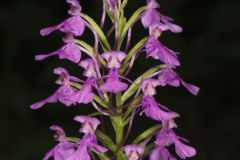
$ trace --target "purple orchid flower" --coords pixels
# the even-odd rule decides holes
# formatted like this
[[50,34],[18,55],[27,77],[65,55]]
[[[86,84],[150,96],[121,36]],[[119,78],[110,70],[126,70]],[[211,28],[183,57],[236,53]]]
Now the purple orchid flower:
[[102,85],[99,87],[100,91],[104,92],[108,92],[117,93],[127,89],[128,85],[127,84],[120,81],[119,78],[120,77],[117,69],[121,67],[122,60],[123,61],[126,57],[126,53],[119,51],[107,51],[109,52],[104,52],[102,55],[103,58],[107,60],[107,65],[110,70],[109,74],[106,76],[108,77],[106,82]]
[[151,153],[149,158],[151,159],[149,160],[175,160],[177,159],[170,154],[170,153],[165,147],[161,146],[157,146]]
[[190,92],[194,95],[197,95],[200,89],[200,88],[194,85],[187,83],[181,79],[181,77],[175,72],[170,68],[165,68],[161,74],[160,74],[158,79],[159,79],[161,85],[163,86],[170,85],[175,87],[179,87],[180,85],[181,82],[183,86]]
[[155,144],[159,146],[168,146],[172,144],[175,144],[175,150],[177,154],[180,158],[185,159],[188,157],[192,157],[196,155],[196,150],[194,148],[187,145],[181,142],[180,140],[182,140],[186,142],[189,142],[183,138],[177,136],[174,131],[167,126],[163,126],[163,127],[157,136],[157,140],[156,140]]
[[75,16],[80,15],[80,13],[82,9],[80,4],[78,0],[67,0],[66,2],[70,4],[71,6],[71,7],[68,11],[69,14]]
[[158,104],[155,100],[153,96],[143,96],[142,103],[142,110],[141,114],[143,113],[147,116],[153,119],[158,121],[162,121],[163,123],[167,123],[173,119],[180,116],[178,114],[174,112],[169,111],[165,106]]
[[156,39],[152,37],[147,41],[146,46],[146,50],[147,58],[149,57],[153,57],[154,59],[158,59],[164,63],[169,65],[172,66],[180,66],[180,61],[179,63],[177,53],[169,49]]
[[62,32],[67,33],[71,33],[76,36],[81,36],[83,33],[85,29],[85,23],[83,19],[79,16],[73,16],[65,20],[61,23],[53,27],[48,27],[41,30],[40,33],[42,36],[46,36],[53,32],[53,31],[60,30]]
[[69,75],[68,71],[65,69],[60,67],[55,69],[54,68],[54,73],[60,75],[59,79],[55,82],[61,86],[54,94],[47,98],[32,105],[31,106],[32,109],[38,109],[40,108],[47,103],[55,103],[58,101],[66,105],[67,106],[69,106],[75,103],[71,100],[71,96],[75,94],[76,91],[77,90],[70,86],[70,81],[80,82],[81,81],[77,78]]
[[75,152],[74,145],[75,144],[66,140],[66,135],[63,129],[60,127],[56,125],[54,125],[49,128],[57,133],[54,136],[55,138],[59,143],[49,151],[46,154],[43,159],[43,160],[47,160],[51,158],[52,157],[56,160],[64,160]]
[[94,134],[94,133],[97,128],[99,124],[100,126],[100,121],[98,119],[86,116],[75,116],[74,120],[78,122],[82,123],[82,127],[80,129],[80,133],[84,133],[86,134],[91,133],[89,134]]
[[171,121],[175,118],[180,116],[179,115],[178,113],[172,112],[168,109],[162,105],[158,104],[155,100],[153,96],[156,94],[156,90],[155,87],[159,85],[160,85],[159,81],[155,79],[144,79],[141,84],[141,88],[144,94],[142,101],[142,113],[145,113],[145,115],[155,120],[159,121],[163,121],[163,123],[167,123]]
[[97,127],[100,123],[100,122],[98,119],[89,117],[87,116],[77,116],[73,119],[75,120],[81,123],[82,123],[82,127],[80,129],[80,133],[84,133],[85,134],[84,136],[79,143],[77,150],[72,154],[68,157],[67,156],[66,160],[80,160],[84,159],[85,160],[89,160],[91,159],[89,153],[90,150],[93,150],[98,153],[103,153],[107,151],[107,149],[103,147],[98,145],[97,142],[95,133],[94,133]]
[[129,85],[125,83],[120,81],[119,78],[119,74],[117,70],[118,69],[112,68],[114,69],[111,69],[107,77],[108,77],[106,81],[103,85],[100,86],[99,90],[103,92],[107,92],[116,93],[126,90],[128,86]]
[[79,46],[74,42],[74,38],[72,34],[67,34],[67,35],[63,40],[66,44],[62,47],[56,51],[48,54],[42,54],[35,56],[35,59],[38,61],[40,61],[52,56],[57,55],[58,55],[60,59],[67,59],[75,63],[78,63],[80,61],[81,57],[81,52]]
[[67,4],[68,2],[71,6],[71,8],[68,12],[68,13],[73,16],[65,20],[61,23],[53,27],[50,27],[42,29],[40,32],[41,35],[44,36],[48,35],[54,31],[59,30],[62,32],[67,33],[71,33],[76,36],[81,36],[83,33],[85,28],[85,24],[84,20],[80,17],[81,7],[78,1],[76,0],[67,0]]
[[83,75],[89,78],[96,77],[97,77],[97,67],[95,62],[92,58],[88,58],[90,59],[82,60],[79,64],[79,66],[83,67],[85,70],[83,73]]
[[92,90],[92,86],[93,86],[96,80],[93,78],[89,78],[89,80],[88,78],[84,84],[83,84],[82,88],[71,97],[72,101],[79,103],[87,104],[93,101],[94,94]]
[[126,57],[126,53],[119,51],[106,51],[108,52],[104,52],[102,55],[103,58],[106,59],[108,68],[112,69],[113,68],[117,68],[117,69],[121,67],[122,60],[123,61]]
[[182,32],[182,28],[179,26],[171,22],[174,20],[170,17],[164,15],[157,11],[156,8],[159,8],[160,5],[155,1],[157,0],[147,0],[147,5],[148,9],[144,12],[141,18],[141,21],[143,25],[145,28],[149,28],[150,35],[156,38],[159,38],[161,35],[163,31],[169,30],[175,33],[179,33]]
[[144,152],[144,147],[143,147],[139,145],[128,145],[124,147],[124,152],[125,152],[127,156],[127,160],[140,160]]

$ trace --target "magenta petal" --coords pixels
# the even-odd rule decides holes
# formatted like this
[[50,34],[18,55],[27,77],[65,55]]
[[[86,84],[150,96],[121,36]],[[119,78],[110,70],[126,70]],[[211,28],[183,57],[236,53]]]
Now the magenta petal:
[[181,80],[181,82],[186,89],[194,95],[197,95],[199,93],[200,89],[200,88],[196,86],[185,82],[186,81]]
[[64,142],[66,140],[66,136],[65,132],[61,127],[57,125],[54,125],[49,128],[54,131],[55,131],[57,136],[55,137],[57,141],[58,140],[60,142]]
[[155,148],[150,155],[150,160],[175,160],[177,159],[173,157],[165,147],[159,146]]
[[78,45],[72,42],[66,44],[58,50],[52,53],[44,55],[39,55],[35,56],[35,59],[38,61],[43,60],[50,57],[58,54],[59,58],[62,59],[67,59],[75,63],[78,63],[80,61],[81,57],[81,53],[80,49]]
[[81,36],[83,33],[85,29],[85,24],[83,19],[78,15],[74,16],[73,16],[65,20],[61,23],[60,24],[53,27],[50,27],[42,29],[40,32],[41,35],[44,36],[48,35],[54,31],[59,30],[62,32],[69,33],[71,33],[75,35],[76,36]]
[[89,78],[91,79],[89,79],[83,84],[82,88],[71,97],[74,102],[77,102],[81,104],[82,103],[87,104],[93,101],[94,94],[92,90],[92,87],[93,79]]
[[139,145],[131,144],[133,145],[128,145],[124,147],[124,152],[126,153],[127,157],[129,160],[134,159],[141,159],[142,154],[143,156],[144,151],[144,147]]
[[57,51],[49,54],[44,54],[36,55],[35,58],[36,61],[40,61],[55,55],[58,54]]
[[74,101],[71,100],[72,95],[76,92],[75,91],[72,87],[68,85],[63,85],[65,86],[61,86],[58,90],[57,93],[58,99],[59,101],[67,106],[69,106],[75,103],[74,102]]
[[180,85],[180,77],[177,75],[178,74],[171,69],[167,68],[166,69],[165,68],[161,74],[160,73],[158,80],[159,78],[159,81],[162,86],[166,86],[168,84],[175,87],[179,87]]
[[69,77],[69,73],[68,72],[65,68],[61,67],[56,67],[58,68],[55,68],[53,72],[55,73],[53,74],[62,75],[66,75],[66,77]]
[[59,75],[59,79],[55,81],[57,82],[54,83],[61,85],[69,85],[70,80],[70,76],[68,71],[64,68],[60,67],[56,67],[58,68],[55,68],[53,72],[55,72],[53,73]]
[[63,141],[59,143],[48,152],[47,153],[44,157],[43,160],[47,160],[51,158],[52,156],[54,159],[55,160],[64,160],[75,152],[75,150],[73,146],[74,144],[70,142],[66,141]]
[[156,94],[156,89],[154,88],[160,85],[160,82],[156,79],[144,79],[141,84],[141,88],[145,96],[146,95],[152,96]]
[[185,159],[189,157],[192,157],[196,155],[196,150],[194,148],[184,144],[178,140],[176,140],[175,143],[175,149],[177,154],[180,158]]
[[85,29],[85,24],[83,19],[79,16],[75,16],[71,17],[67,19],[63,22],[64,24],[60,29],[60,31],[67,33],[72,33],[76,36],[81,36],[83,33]]
[[85,76],[89,78],[93,77],[97,77],[97,69],[96,64],[92,58],[87,59],[83,60],[79,63],[79,66],[83,67],[85,70],[83,74]]
[[68,157],[72,155],[75,151],[76,150],[72,147],[69,146],[73,146],[73,144],[69,142],[67,142],[63,143],[65,142],[61,143],[57,148],[56,146],[54,150],[54,154],[53,157],[54,155],[54,160],[64,160]]
[[81,7],[79,1],[77,0],[66,0],[66,2],[72,5],[72,6],[80,8]]
[[98,119],[86,116],[76,116],[75,115],[74,120],[79,122],[82,123],[82,127],[81,127],[80,131],[84,133],[93,133],[97,128],[100,123],[100,121]]
[[81,9],[81,8],[80,4],[78,0],[67,0],[66,2],[70,4],[71,6],[71,7],[68,11],[69,14],[72,15],[80,15]]
[[160,16],[157,10],[153,9],[147,9],[149,10],[145,11],[141,19],[141,21],[144,27],[147,28],[154,24],[159,23],[160,23]]
[[168,146],[174,143],[177,138],[177,137],[174,131],[167,126],[163,125],[163,127],[158,134],[156,138],[158,139],[155,141],[155,145],[156,144],[160,146]]
[[80,61],[81,57],[81,53],[80,49],[78,45],[74,43],[68,43],[62,47],[58,52],[60,60],[61,59],[67,59],[75,63],[78,63]]
[[56,91],[55,93],[46,99],[35,103],[30,106],[32,110],[33,109],[39,109],[40,108],[47,103],[56,103],[57,101],[57,96]]
[[183,31],[183,30],[180,26],[173,24],[168,24],[170,30],[175,33],[179,33]]
[[158,8],[159,8],[159,4],[155,1],[157,0],[147,0],[147,4],[148,8],[153,8],[151,9]]
[[66,105],[67,106],[69,106],[74,103],[70,100],[70,98],[75,92],[74,90],[71,86],[63,85],[65,86],[61,86],[53,95],[42,101],[36,103],[30,106],[32,110],[33,109],[38,109],[40,108],[47,103],[56,103],[58,99],[61,103],[62,103]]
[[149,38],[149,39],[146,44],[146,49],[147,57],[151,56],[152,57],[156,59],[158,59],[164,63],[173,66],[180,66],[180,62],[178,60],[177,54],[173,51],[169,49],[159,42],[157,39],[153,38]]
[[87,147],[88,144],[80,143],[80,145],[76,151],[72,154],[64,159],[65,160],[91,160],[90,156],[88,152],[88,147],[87,149],[88,145]]
[[54,31],[55,31],[61,28],[62,26],[63,28],[64,22],[60,23],[60,24],[53,27],[50,27],[44,28],[40,30],[40,34],[43,36],[47,36],[48,35]]
[[91,160],[90,156],[88,152],[88,148],[91,143],[92,139],[91,135],[84,135],[84,136],[81,140],[77,149],[75,152],[65,159],[66,160]]
[[109,92],[116,93],[126,90],[128,86],[127,84],[120,81],[119,79],[119,75],[117,70],[115,69],[111,69],[109,74],[108,75],[107,81],[101,86],[99,87],[100,91],[105,92]]
[[[168,112],[161,109],[160,109],[158,104],[152,96],[144,96],[142,102],[142,112],[144,112],[146,116],[147,116],[155,120],[160,121],[167,122],[174,118],[179,117],[179,114],[178,114],[174,112]],[[161,107],[164,108],[166,107]]]
[[84,146],[80,148],[68,157],[65,159],[63,160],[84,160],[82,159],[87,160],[91,160],[91,159],[87,150],[87,148],[88,147]]
[[55,147],[53,148],[45,154],[45,155],[42,160],[47,160],[54,155],[54,153]]

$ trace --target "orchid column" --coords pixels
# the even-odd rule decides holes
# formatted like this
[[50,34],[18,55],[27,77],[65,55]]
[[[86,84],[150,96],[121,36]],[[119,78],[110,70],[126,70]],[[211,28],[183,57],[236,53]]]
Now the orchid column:
[[[49,54],[39,54],[34,58],[38,61],[57,55],[61,59],[66,59],[85,69],[81,74],[86,78],[80,79],[70,75],[68,71],[62,67],[58,67],[54,69],[54,73],[60,76],[55,83],[60,86],[52,95],[47,98],[32,105],[31,109],[38,109],[42,107],[47,103],[55,103],[59,102],[67,106],[81,107],[81,104],[88,104],[95,108],[96,112],[85,115],[75,115],[74,120],[81,123],[79,133],[83,136],[77,137],[68,136],[60,126],[56,125],[51,126],[50,129],[56,132],[55,139],[58,143],[44,156],[43,160],[52,158],[56,160],[88,160],[92,159],[111,160],[139,160],[147,157],[151,160],[174,160],[176,156],[185,159],[193,156],[197,153],[194,148],[187,145],[188,141],[176,135],[174,130],[177,126],[174,119],[181,116],[177,113],[172,111],[163,105],[158,103],[154,96],[157,94],[156,87],[163,87],[169,85],[175,87],[179,87],[181,83],[190,93],[197,95],[199,91],[198,87],[184,81],[173,69],[180,66],[180,62],[178,58],[179,54],[163,45],[159,40],[165,31],[170,31],[174,33],[182,32],[182,28],[173,23],[173,19],[164,15],[158,11],[160,5],[154,0],[147,0],[146,5],[136,10],[128,20],[124,14],[124,10],[129,0],[103,0],[103,11],[101,21],[99,25],[93,19],[83,12],[79,2],[76,0],[65,0],[71,6],[67,13],[71,16],[62,22],[55,26],[42,29],[40,33],[45,36],[56,30],[63,32],[65,35],[63,38],[64,45],[59,49]],[[132,67],[139,56],[144,56],[158,60],[160,64],[150,69],[134,80],[127,78],[129,72],[132,71]],[[126,144],[128,137],[131,133],[134,122],[134,117],[140,115],[144,115],[157,122],[156,126],[149,126],[149,128],[134,139],[131,144]],[[131,48],[129,47],[131,43],[132,31],[137,21],[141,21],[143,27],[150,32]],[[110,121],[115,132],[115,137],[111,137],[97,127],[104,124],[99,120],[104,116]],[[86,43],[81,37],[86,28],[92,32],[95,40],[93,44]],[[106,17],[112,22],[112,26],[106,34],[104,34]],[[169,145],[175,145],[176,154],[171,154],[168,150]],[[111,46],[108,40],[112,33],[115,38],[115,42]],[[80,54],[86,54],[87,58],[83,60]]]

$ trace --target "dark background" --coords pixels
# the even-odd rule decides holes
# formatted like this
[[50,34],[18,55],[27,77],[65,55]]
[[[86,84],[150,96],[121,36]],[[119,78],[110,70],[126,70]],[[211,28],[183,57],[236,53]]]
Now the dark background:
[[[160,40],[171,49],[181,52],[181,67],[178,71],[185,80],[201,87],[200,95],[195,97],[190,94],[182,87],[178,89],[168,87],[159,89],[158,101],[171,109],[180,113],[182,118],[176,119],[179,127],[176,132],[180,135],[190,140],[191,144],[196,147],[198,153],[194,160],[239,160],[240,126],[239,86],[240,78],[239,72],[240,66],[240,0],[205,0],[201,1],[191,0],[161,0],[161,12],[174,18],[176,23],[184,27],[184,32],[180,34],[165,33]],[[83,71],[79,67],[65,60],[59,60],[55,57],[42,62],[34,62],[34,55],[40,52],[47,53],[59,48],[62,44],[61,40],[62,34],[56,32],[47,37],[42,38],[39,34],[39,29],[59,23],[68,16],[65,11],[69,8],[65,1],[53,0],[13,0],[0,4],[0,43],[1,47],[0,56],[0,144],[0,160],[36,160],[41,159],[46,151],[54,145],[52,134],[47,128],[53,124],[58,124],[64,127],[69,135],[78,135],[79,124],[72,120],[75,114],[89,113],[93,110],[88,106],[81,106],[68,108],[60,104],[48,105],[37,111],[30,110],[29,105],[48,96],[58,87],[53,83],[57,77],[51,73],[54,67],[64,66],[74,75],[79,75]],[[98,21],[101,13],[101,0],[82,0],[83,12],[87,13]],[[157,62],[149,60],[147,64],[143,54],[139,59],[134,68],[135,72],[130,73],[132,78],[138,76],[142,70],[152,67]],[[136,128],[132,135],[137,135],[148,124],[153,122],[139,119],[135,122]],[[133,1],[131,0],[126,12],[129,16],[139,6],[144,5],[144,0]],[[146,34],[139,22],[134,29],[134,43]],[[86,33],[82,38],[91,41],[92,37]]]

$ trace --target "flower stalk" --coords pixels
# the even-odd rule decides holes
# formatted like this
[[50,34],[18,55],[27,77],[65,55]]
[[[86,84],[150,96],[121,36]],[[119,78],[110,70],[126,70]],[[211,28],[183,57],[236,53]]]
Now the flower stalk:
[[[73,119],[82,125],[79,130],[81,137],[69,137],[60,126],[54,125],[49,128],[55,132],[54,138],[58,143],[44,156],[43,160],[47,160],[51,158],[55,160],[93,160],[98,158],[102,160],[139,160],[149,156],[150,160],[173,159],[177,159],[168,152],[168,145],[175,145],[176,154],[182,159],[194,156],[197,151],[192,147],[187,145],[188,141],[178,136],[174,130],[177,126],[174,120],[180,116],[178,113],[172,111],[163,105],[157,102],[155,98],[157,92],[156,88],[167,86],[179,87],[181,83],[188,91],[194,95],[198,94],[200,88],[186,82],[173,70],[180,66],[179,53],[168,48],[163,44],[159,40],[164,32],[169,31],[176,33],[182,32],[182,28],[173,23],[173,19],[159,12],[159,3],[155,0],[146,0],[146,6],[139,7],[128,20],[124,10],[128,3],[128,0],[103,0],[103,12],[99,25],[93,18],[82,12],[82,8],[78,0],[65,0],[71,6],[67,13],[71,16],[59,24],[53,27],[44,28],[40,32],[42,36],[48,35],[54,31],[58,30],[66,34],[63,39],[64,46],[57,50],[49,54],[39,54],[35,58],[38,62],[57,55],[61,59],[69,60],[85,70],[81,73],[85,78],[83,80],[71,75],[65,68],[60,67],[54,68],[54,74],[59,76],[55,83],[60,86],[52,95],[45,99],[31,105],[31,109],[39,109],[48,103],[55,103],[59,102],[67,106],[80,106],[87,103],[97,111],[87,115],[77,115]],[[147,59],[152,58],[159,61],[160,64],[151,68],[138,77],[136,80],[132,80],[127,77],[135,63],[138,56],[142,56],[144,53]],[[133,130],[134,118],[138,115],[147,117],[159,123],[142,132],[133,140],[131,144],[125,144]],[[144,28],[149,30],[149,35],[144,35],[130,50],[129,48],[133,35],[134,27],[140,20]],[[81,37],[86,28],[90,30],[94,37],[94,43],[91,44],[84,41]],[[111,122],[115,135],[114,137],[108,135],[109,126],[104,127],[106,119]],[[108,18],[112,22],[112,26],[106,34],[105,32],[105,22]],[[115,36],[115,44],[111,46],[108,38],[113,32]],[[82,59],[82,54],[85,54],[88,58]],[[102,130],[97,128],[102,122]],[[126,39],[126,45],[122,44]]]

